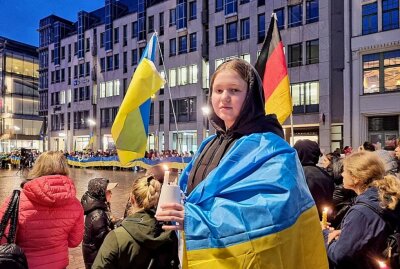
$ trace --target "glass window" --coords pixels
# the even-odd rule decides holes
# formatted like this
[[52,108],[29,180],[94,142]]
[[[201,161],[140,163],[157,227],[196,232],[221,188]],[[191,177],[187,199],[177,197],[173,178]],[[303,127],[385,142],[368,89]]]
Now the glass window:
[[216,70],[219,66],[220,65],[224,62],[224,58],[220,58],[222,59],[216,59],[215,62],[215,68]]
[[114,96],[113,95],[113,81],[107,81],[106,84],[106,97]]
[[187,27],[187,1],[185,0],[178,0],[178,3],[176,9],[176,19],[177,29],[182,29]]
[[238,41],[237,40],[237,22],[232,22],[227,24],[227,43],[232,42]]
[[113,56],[107,56],[106,61],[107,59],[107,67],[106,65],[107,71],[109,71],[113,70]]
[[198,73],[197,65],[190,65],[189,68],[189,83],[192,84],[196,84],[198,81],[197,77]]
[[159,13],[159,33],[161,37],[164,33],[164,12],[160,12],[162,13]]
[[224,44],[224,30],[223,25],[219,26],[216,26],[216,42],[215,44],[216,46]]
[[189,3],[189,20],[193,20],[197,18],[197,10],[196,1],[193,1]]
[[105,82],[101,82],[100,85],[100,98],[102,98],[106,97],[106,91]]
[[174,38],[172,39],[170,39],[169,42],[169,56],[173,56],[176,55],[176,39]]
[[187,53],[187,37],[186,35],[184,36],[180,36],[179,39],[179,54]]
[[250,58],[251,60],[250,55],[250,54],[243,54],[243,56],[242,54],[240,58],[248,62],[248,63],[252,63],[251,62]]
[[374,3],[362,5],[362,33],[363,35],[377,32],[378,30],[378,26],[377,15],[378,9],[377,2],[374,2]]
[[302,113],[312,113],[319,112],[319,81],[314,81],[312,82],[298,83],[290,85],[293,107],[293,111],[295,114]]
[[132,66],[137,64],[138,62],[138,54],[137,49],[133,49],[131,52],[131,64]]
[[319,7],[318,0],[307,0],[306,3],[306,23],[310,23],[317,22],[319,19]]
[[154,31],[154,16],[149,16],[148,19],[148,32],[150,33]]
[[400,50],[396,50],[398,51],[392,51],[383,53],[384,67],[384,88],[385,92],[388,92],[400,90]]
[[225,15],[234,14],[238,13],[237,12],[237,0],[225,0]]
[[169,26],[172,26],[176,24],[176,13],[175,9],[170,9],[169,12]]
[[294,27],[302,25],[302,4],[297,5],[289,6],[288,9],[289,18],[288,27]]
[[294,67],[302,65],[302,43],[296,43],[298,44],[293,44],[288,46],[288,67]]
[[114,80],[113,83],[114,88],[113,90],[113,94],[114,96],[118,96],[120,93],[120,80],[118,79],[116,80]]
[[215,0],[215,12],[218,12],[223,10],[223,0]]
[[132,21],[131,28],[132,26],[131,31],[131,37],[133,38],[137,38],[138,30],[138,25],[137,21],[133,22]]
[[279,30],[280,30],[284,29],[284,8],[279,8],[281,9],[277,9],[273,11],[276,13],[277,21],[277,26]]
[[115,28],[114,29],[114,43],[119,43],[119,27]]
[[262,43],[264,41],[265,35],[265,26],[266,28],[265,21],[265,14],[259,14],[258,17],[258,43]]
[[311,40],[306,42],[306,64],[311,64],[318,63],[319,61],[319,40],[317,39],[315,40]]
[[114,70],[120,69],[119,68],[119,54],[115,54],[114,57]]
[[196,33],[192,33],[189,35],[190,39],[190,52],[196,51],[197,49],[197,37]]
[[170,87],[175,87],[176,85],[176,70],[177,69],[173,68],[169,70],[169,83]]
[[258,7],[266,5],[265,4],[265,0],[257,0],[257,5]]
[[399,0],[382,0],[382,29],[383,31],[400,28],[399,27]]
[[250,22],[249,18],[244,18],[246,19],[241,19],[240,24],[240,39],[242,40],[249,39],[250,37]]
[[178,68],[178,85],[186,85],[188,83],[187,68],[186,66],[183,66]]

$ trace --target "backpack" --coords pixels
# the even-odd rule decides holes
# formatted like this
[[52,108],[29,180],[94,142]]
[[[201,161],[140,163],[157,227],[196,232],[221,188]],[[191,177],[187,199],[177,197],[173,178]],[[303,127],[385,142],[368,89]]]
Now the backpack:
[[373,211],[380,216],[380,218],[384,220],[387,225],[389,226],[390,230],[391,231],[389,235],[386,239],[386,247],[383,251],[381,256],[385,259],[387,265],[390,265],[390,268],[400,268],[400,225],[397,223],[394,225],[388,221],[384,218],[383,217],[381,212],[374,207],[366,203],[360,202],[356,204],[360,204],[369,208]]
[[[20,192],[19,190],[14,190],[7,208],[1,220],[0,227],[0,240],[4,237],[7,239],[7,243],[0,245],[0,269],[28,269],[27,260],[23,250],[15,244],[15,240],[18,221],[18,216]],[[7,237],[5,234],[5,230],[10,220],[10,225]]]

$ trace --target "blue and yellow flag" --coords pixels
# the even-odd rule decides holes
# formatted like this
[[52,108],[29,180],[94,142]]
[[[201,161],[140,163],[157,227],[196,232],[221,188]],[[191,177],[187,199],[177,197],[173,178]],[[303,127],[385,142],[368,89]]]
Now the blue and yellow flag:
[[[186,248],[183,259],[184,268],[207,269],[211,268],[226,269],[238,268],[271,269],[328,269],[328,264],[323,237],[316,207],[305,180],[303,170],[296,153],[284,140],[272,133],[257,133],[239,138],[219,164],[187,197],[185,207],[184,241]],[[180,188],[186,190],[188,176],[194,162],[193,159],[180,177]],[[206,145],[213,137],[203,142],[195,158],[197,158]]]
[[111,131],[116,147],[121,164],[125,164],[135,159],[144,157],[147,142],[148,132],[148,128],[150,117],[150,108],[151,102],[150,97],[158,91],[164,83],[163,79],[156,69],[154,62],[157,45],[157,35],[153,34],[144,51],[140,62],[136,70],[130,83],[125,97],[114,121]]

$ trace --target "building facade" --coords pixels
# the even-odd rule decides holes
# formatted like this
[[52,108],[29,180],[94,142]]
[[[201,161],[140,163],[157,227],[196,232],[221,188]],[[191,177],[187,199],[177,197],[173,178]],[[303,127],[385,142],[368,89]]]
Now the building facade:
[[398,0],[379,0],[375,1],[358,0],[354,1],[345,1],[346,9],[345,17],[346,25],[345,30],[346,40],[345,99],[345,144],[357,147],[365,141],[369,141],[378,146],[392,150],[396,147],[396,140],[399,136],[400,106],[400,39],[399,16],[400,9]]
[[38,85],[39,70],[37,47],[15,41],[4,37],[0,37],[0,152],[9,152],[16,149],[23,148],[43,150],[43,143],[41,134],[42,130],[43,120],[38,113],[39,100]]
[[[92,12],[80,11],[76,23],[52,15],[41,20],[39,29],[40,41],[39,51],[40,65],[40,113],[47,116],[47,135],[50,149],[81,150],[87,146],[91,137],[95,137],[93,149],[105,149],[114,147],[110,129],[146,43],[153,31],[158,31],[161,55],[154,63],[169,82],[152,101],[148,149],[177,149],[181,151],[196,151],[203,138],[213,132],[205,114],[209,90],[209,80],[216,67],[225,60],[234,57],[241,57],[254,65],[261,48],[269,24],[271,12],[276,12],[286,52],[294,107],[294,139],[307,138],[315,140],[327,151],[343,145],[343,72],[344,66],[343,1],[315,0],[266,1],[262,0],[221,0],[133,1],[123,0],[117,1],[105,0],[105,6]],[[290,140],[291,135],[290,120],[284,123],[286,139]]]

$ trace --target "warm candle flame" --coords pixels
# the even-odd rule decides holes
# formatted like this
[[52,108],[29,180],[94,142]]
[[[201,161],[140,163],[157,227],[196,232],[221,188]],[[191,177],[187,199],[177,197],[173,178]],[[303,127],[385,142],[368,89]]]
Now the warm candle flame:
[[328,207],[324,207],[323,210],[324,213],[328,213],[329,209]]
[[377,263],[378,261],[379,268],[387,268],[385,262],[378,260]]
[[166,171],[170,170],[169,169],[167,165],[163,165],[163,169]]

